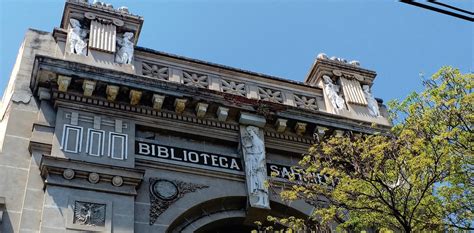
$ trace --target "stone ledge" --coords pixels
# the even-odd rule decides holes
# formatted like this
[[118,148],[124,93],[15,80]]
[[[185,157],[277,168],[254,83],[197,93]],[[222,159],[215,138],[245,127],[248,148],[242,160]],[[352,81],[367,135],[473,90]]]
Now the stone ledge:
[[137,189],[143,179],[145,171],[140,169],[129,168],[106,165],[87,162],[50,156],[46,155],[43,155],[40,164],[40,171],[46,185],[55,185],[69,187],[92,190],[128,195],[137,195]]

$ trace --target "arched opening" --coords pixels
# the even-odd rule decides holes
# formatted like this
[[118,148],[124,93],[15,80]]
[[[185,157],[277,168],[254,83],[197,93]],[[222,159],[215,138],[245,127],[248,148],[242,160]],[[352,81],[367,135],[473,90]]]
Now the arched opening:
[[194,232],[197,233],[243,233],[250,232],[255,228],[251,226],[247,226],[244,224],[245,218],[225,218],[227,219],[222,219],[215,221],[212,222],[201,227]]
[[[178,217],[170,226],[167,232],[172,233],[178,232],[215,233],[246,233],[257,228],[254,222],[256,219],[265,223],[267,216],[270,215],[277,217],[286,217],[293,216],[304,219],[309,217],[307,215],[293,208],[278,202],[270,202],[271,210],[263,211],[257,216],[253,215],[250,219],[247,210],[247,197],[237,196],[214,199],[198,204],[189,209]],[[276,225],[274,229],[282,228],[283,226]]]

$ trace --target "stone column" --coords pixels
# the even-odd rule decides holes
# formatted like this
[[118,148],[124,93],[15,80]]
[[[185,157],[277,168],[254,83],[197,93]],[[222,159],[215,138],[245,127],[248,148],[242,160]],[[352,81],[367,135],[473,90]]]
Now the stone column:
[[247,187],[250,207],[265,209],[270,209],[269,201],[268,184],[266,165],[266,158],[264,138],[264,131],[260,127],[264,126],[266,122],[264,118],[260,116],[242,113],[239,122],[242,124],[240,128],[241,143],[240,144],[244,159]]

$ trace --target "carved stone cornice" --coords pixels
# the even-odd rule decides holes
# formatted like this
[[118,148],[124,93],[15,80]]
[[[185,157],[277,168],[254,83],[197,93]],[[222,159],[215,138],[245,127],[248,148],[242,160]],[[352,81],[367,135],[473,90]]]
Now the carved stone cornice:
[[140,169],[128,168],[94,163],[45,155],[43,155],[39,167],[42,176],[46,185],[54,185],[71,187],[75,188],[93,190],[128,195],[137,195],[137,188],[142,182],[145,171]]
[[[338,74],[348,76],[358,77],[362,83],[366,83],[367,84],[372,85],[374,78],[375,80],[376,72],[353,65],[348,64],[328,59],[324,59],[318,58],[310,70],[304,82],[311,85],[316,85],[318,80],[322,78],[323,75],[327,75],[332,76]],[[335,70],[336,74],[333,74]]]
[[[93,80],[106,85],[113,85],[122,87],[128,89],[137,89],[151,94],[147,95],[151,101],[152,94],[158,94],[168,96],[165,98],[173,97],[169,100],[171,101],[175,98],[180,98],[185,97],[197,101],[203,100],[229,108],[252,113],[263,114],[272,122],[278,117],[307,123],[359,131],[364,133],[385,130],[387,126],[379,125],[373,128],[372,123],[350,118],[340,115],[306,109],[277,103],[273,103],[256,99],[251,99],[244,97],[208,89],[200,89],[193,87],[184,86],[179,83],[150,79],[145,77],[92,66],[80,63],[42,56],[37,56],[35,60],[35,67],[31,81],[30,86],[34,94],[37,94],[38,86],[47,84],[56,83],[47,75],[41,75],[41,72],[57,73],[66,76],[73,77],[72,81],[84,79]],[[146,107],[141,105],[131,106],[116,102],[112,103],[105,101],[102,106],[124,109],[128,111],[139,112],[151,115],[158,115],[157,111],[153,110],[152,105]],[[96,97],[95,100],[86,100],[89,102],[95,104],[99,101]],[[73,92],[67,91],[68,94]]]

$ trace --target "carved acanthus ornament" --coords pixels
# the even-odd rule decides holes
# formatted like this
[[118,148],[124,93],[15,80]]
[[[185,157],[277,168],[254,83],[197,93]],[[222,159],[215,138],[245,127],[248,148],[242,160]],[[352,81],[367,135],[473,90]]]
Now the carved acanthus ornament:
[[150,218],[149,224],[152,225],[156,222],[157,218],[165,211],[174,203],[188,193],[194,192],[200,189],[208,188],[210,186],[190,183],[185,182],[176,180],[167,180],[155,178],[149,178],[150,188],[150,204],[151,204],[149,216]]
[[195,73],[194,73],[183,71],[183,79],[184,85],[188,86],[192,86],[202,88],[207,88],[208,86],[208,76]]

